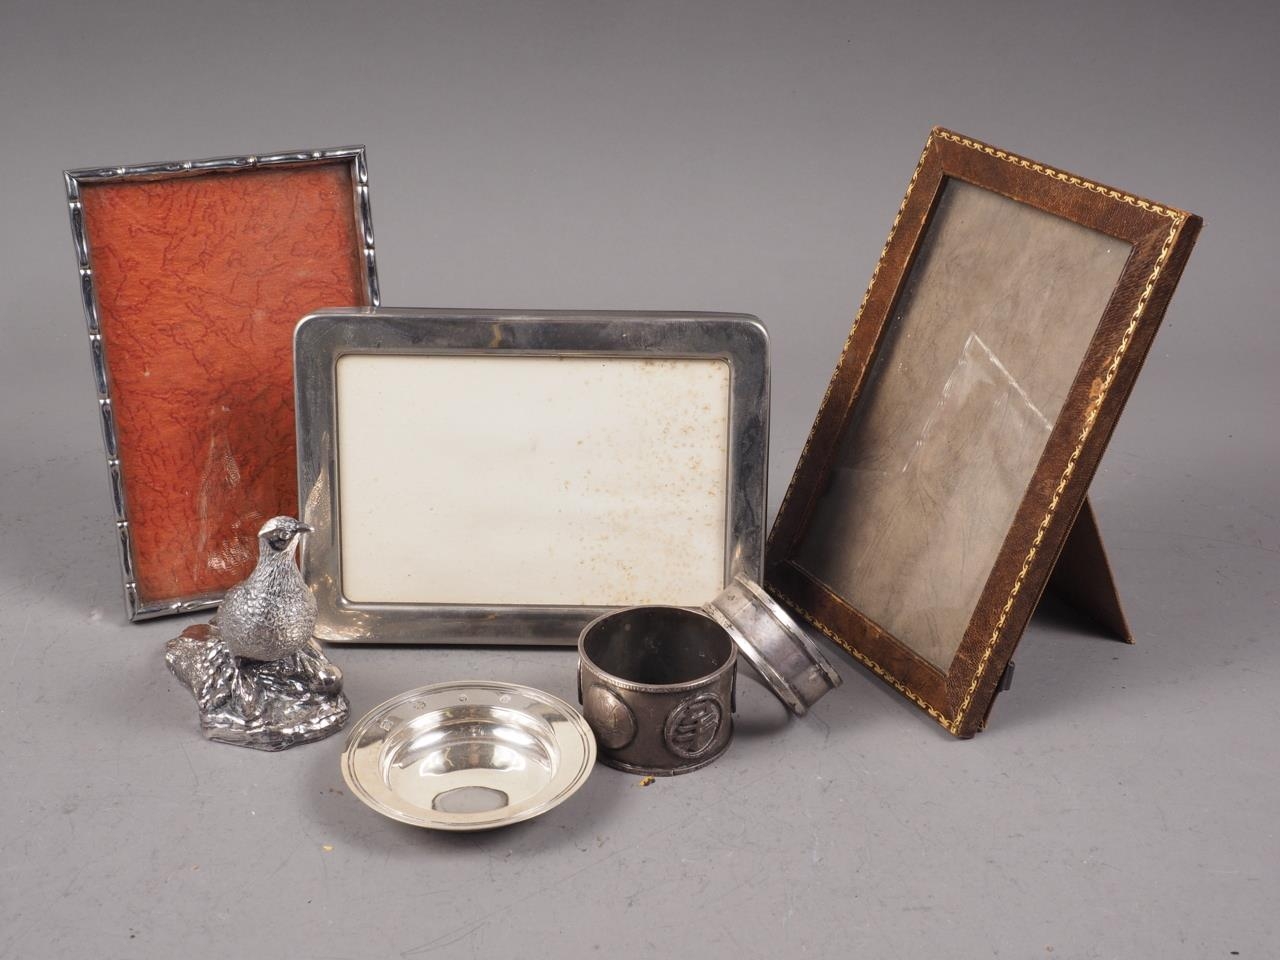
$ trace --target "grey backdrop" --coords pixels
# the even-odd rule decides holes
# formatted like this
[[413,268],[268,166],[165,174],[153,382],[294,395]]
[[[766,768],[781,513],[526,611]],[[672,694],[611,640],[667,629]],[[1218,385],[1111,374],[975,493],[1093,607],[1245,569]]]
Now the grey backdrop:
[[[1272,3],[444,3],[4,3],[0,5],[0,417],[4,473],[0,504],[0,956],[171,956],[1214,957],[1275,955],[1280,877],[1276,616],[1280,545],[1275,236],[1278,7]],[[1139,645],[1098,640],[1061,613],[1039,616],[1019,648],[1017,679],[984,735],[960,744],[845,657],[837,661],[846,683],[803,722],[784,723],[762,690],[746,683],[740,734],[730,753],[703,773],[650,785],[601,767],[574,802],[516,829],[465,838],[418,832],[372,815],[342,789],[336,740],[273,756],[205,743],[195,732],[192,702],[162,668],[161,646],[185,621],[125,624],[60,172],[62,168],[363,142],[368,144],[380,271],[387,305],[721,309],[757,312],[773,331],[772,503],[776,506],[927,131],[935,122],[1202,215],[1208,223],[1093,490]],[[573,697],[569,650],[339,650],[357,712],[412,684],[474,676],[521,680]]]

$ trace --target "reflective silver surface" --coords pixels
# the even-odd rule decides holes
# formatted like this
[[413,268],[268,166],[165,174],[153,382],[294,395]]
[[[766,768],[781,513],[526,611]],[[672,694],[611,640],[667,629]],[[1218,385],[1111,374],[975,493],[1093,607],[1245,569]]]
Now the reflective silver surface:
[[292,653],[311,641],[316,617],[316,602],[306,585],[297,566],[295,556],[299,540],[311,529],[291,517],[281,516],[267,521],[258,533],[258,561],[250,576],[228,590],[217,615],[220,636],[234,655],[262,661],[275,660]]
[[192,625],[166,644],[165,664],[196,698],[202,732],[208,740],[273,752],[325,738],[341,729],[349,716],[350,704],[342,689],[342,672],[328,660],[313,640],[289,655],[269,662],[234,656],[219,636],[217,623]]
[[90,344],[92,371],[96,388],[100,422],[112,496],[127,615],[131,621],[202,610],[217,606],[223,595],[212,593],[148,602],[140,600],[133,571],[133,553],[127,505],[122,482],[106,352],[99,324],[99,312],[90,247],[84,224],[80,187],[85,183],[167,179],[275,167],[303,166],[343,159],[351,163],[358,232],[360,238],[362,271],[370,302],[376,306],[380,301],[364,145],[327,149],[94,168],[85,168],[63,171],[73,244],[79,272],[81,300]]
[[590,773],[596,757],[595,740],[584,719],[573,707],[551,694],[521,685],[478,680],[424,686],[392,698],[370,711],[352,730],[342,757],[342,774],[352,792],[374,810],[404,823],[436,829],[462,831],[491,829],[528,819],[559,805],[579,788]]
[[272,751],[327,737],[341,728],[349,715],[349,703],[342,691],[342,675],[311,638],[317,607],[296,566],[295,553],[300,537],[311,530],[292,517],[271,518],[259,531],[259,559],[250,577],[229,589],[212,623],[192,625],[166,644],[165,661],[172,673],[190,690],[197,703],[203,733],[210,740]]
[[[335,370],[339,358],[348,354],[574,356],[719,359],[731,366],[725,538],[725,585],[739,574],[757,579],[761,569],[764,532],[769,402],[768,338],[757,318],[735,314],[638,312],[589,312],[363,309],[318,311],[302,319],[295,334],[295,382],[297,394],[299,488],[302,518],[316,530],[303,546],[301,568],[320,605],[316,636],[325,642],[572,644],[584,625],[613,608],[596,606],[511,605],[354,602],[343,593]],[[423,549],[431,549],[429,535],[423,532]]]
[[668,776],[691,772],[711,763],[727,749],[732,738],[736,675],[737,648],[726,630],[703,612],[676,607],[642,606],[619,610],[596,619],[583,630],[579,640],[579,695],[586,719],[599,740],[601,762],[632,773]]
[[740,650],[781,701],[797,716],[804,715],[810,706],[832,689],[841,684],[842,679],[803,628],[754,580],[739,576],[719,595],[704,607],[705,611],[730,634]]

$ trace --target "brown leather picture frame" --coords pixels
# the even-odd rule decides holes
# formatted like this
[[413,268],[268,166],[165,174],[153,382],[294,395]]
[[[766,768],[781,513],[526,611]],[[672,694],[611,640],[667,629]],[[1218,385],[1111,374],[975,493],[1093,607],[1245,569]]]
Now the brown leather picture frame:
[[1086,492],[1201,227],[1200,218],[1049,167],[937,127],[928,138],[784,498],[767,547],[765,584],[774,595],[958,737],[970,737],[984,725],[1020,636],[1051,579],[1063,594],[1124,639],[1129,639]]

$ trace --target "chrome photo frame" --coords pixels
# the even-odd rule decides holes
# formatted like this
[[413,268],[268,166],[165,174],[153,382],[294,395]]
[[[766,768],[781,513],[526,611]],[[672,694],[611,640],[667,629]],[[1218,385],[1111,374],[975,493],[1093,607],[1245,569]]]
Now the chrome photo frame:
[[295,372],[300,510],[312,530],[301,550],[302,571],[318,602],[317,638],[342,643],[573,645],[582,626],[614,607],[419,603],[354,603],[343,595],[337,391],[338,359],[352,354],[455,356],[597,357],[627,359],[717,359],[730,366],[729,382],[724,583],[739,574],[755,578],[762,568],[765,531],[769,401],[768,337],[764,327],[751,315],[714,313],[364,309],[319,311],[304,318],[295,332]]
[[361,276],[369,302],[376,307],[380,299],[370,201],[365,146],[353,145],[326,149],[219,157],[175,162],[160,162],[112,167],[92,167],[64,170],[65,189],[75,256],[79,273],[80,296],[88,337],[104,452],[108,471],[127,619],[135,621],[214,608],[222,601],[221,592],[176,597],[162,601],[150,601],[140,598],[135,573],[134,553],[110,389],[109,362],[100,326],[100,311],[80,189],[87,184],[161,180],[254,170],[294,168],[345,161],[350,164],[357,237],[361,246],[359,253]]

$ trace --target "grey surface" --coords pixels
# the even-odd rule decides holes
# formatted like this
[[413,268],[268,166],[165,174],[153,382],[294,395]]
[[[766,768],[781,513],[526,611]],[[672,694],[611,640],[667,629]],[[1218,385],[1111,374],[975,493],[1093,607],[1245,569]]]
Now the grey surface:
[[[0,473],[0,957],[322,956],[327,957],[675,956],[1258,957],[1275,955],[1280,877],[1276,620],[1280,546],[1274,175],[1277,11],[1274,4],[905,4],[246,4],[3,4],[0,8],[0,316]],[[843,657],[845,684],[795,723],[758,686],[744,685],[742,728],[728,754],[703,772],[651,785],[602,767],[573,800],[542,819],[496,834],[459,838],[421,833],[371,814],[341,787],[337,739],[272,756],[203,742],[187,696],[163,668],[162,643],[191,619],[125,625],[60,173],[65,167],[366,141],[385,302],[391,305],[750,310],[771,326],[775,377],[771,500],[776,506],[924,138],[935,122],[1204,215],[1208,223],[1093,490],[1139,645],[1097,640],[1060,615],[1033,623],[988,733],[961,744]],[[569,650],[338,650],[356,712],[413,685],[472,676],[523,682],[573,697]]]

